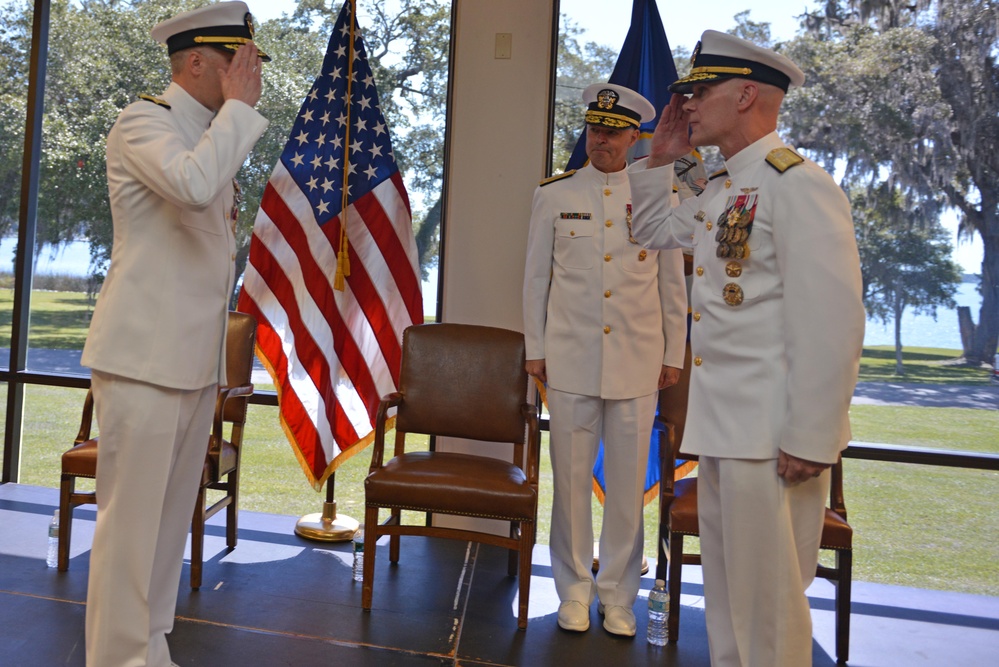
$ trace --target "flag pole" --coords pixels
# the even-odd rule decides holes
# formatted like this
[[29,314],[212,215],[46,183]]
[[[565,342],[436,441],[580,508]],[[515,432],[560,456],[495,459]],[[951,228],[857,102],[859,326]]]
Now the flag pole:
[[[349,202],[350,118],[351,110],[356,20],[356,0],[348,0],[351,6],[349,39],[348,70],[346,84],[344,161],[342,197],[342,220],[336,273],[334,281],[334,289],[343,293],[345,286],[345,279],[350,276],[347,229]],[[326,484],[326,499],[321,513],[313,513],[301,517],[296,524],[295,533],[306,539],[327,542],[342,542],[351,540],[360,526],[358,521],[348,516],[338,514],[335,498],[335,471],[328,476]]]

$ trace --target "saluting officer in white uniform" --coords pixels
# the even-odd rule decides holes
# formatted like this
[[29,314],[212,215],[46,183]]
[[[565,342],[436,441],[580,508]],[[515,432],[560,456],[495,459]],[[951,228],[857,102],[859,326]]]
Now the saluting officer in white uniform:
[[[550,544],[553,576],[560,601],[558,624],[566,630],[585,631],[589,626],[589,606],[598,595],[606,631],[633,637],[636,624],[632,609],[639,588],[644,541],[642,515],[647,460],[658,389],[676,382],[684,360],[687,306],[681,252],[643,249],[632,237],[633,214],[626,168],[627,150],[639,139],[639,124],[655,117],[654,107],[639,94],[623,86],[597,83],[584,90],[588,166],[544,181],[535,192],[529,238],[523,301],[528,373],[546,383],[554,489]],[[604,517],[599,546],[600,570],[593,580],[592,471],[601,439],[605,449],[606,487]]]
[[252,19],[244,2],[225,2],[178,15],[153,27],[152,38],[168,45],[173,81],[160,98],[146,97],[123,109],[107,138],[107,167],[114,234],[110,267],[98,299],[81,363],[90,367],[100,438],[96,487],[98,514],[91,556],[86,621],[87,665],[91,667],[170,666],[171,662],[166,636],[172,629],[184,550],[207,446],[218,383],[225,380],[224,352],[227,306],[234,280],[235,224],[239,201],[234,176],[268,124],[253,108],[261,95],[260,62],[269,59],[253,45]]
[[[683,451],[699,455],[698,508],[710,652],[713,666],[798,667],[812,664],[811,615],[805,591],[815,575],[830,468],[850,439],[848,410],[857,378],[865,324],[859,263],[848,199],[825,171],[784,144],[776,133],[778,110],[789,85],[802,86],[805,75],[788,58],[727,34],[707,30],[695,51],[691,74],[673,84],[674,97],[659,121],[648,160],[631,167],[630,177],[635,206],[634,236],[649,248],[693,247],[694,273],[691,291],[693,364]],[[718,145],[727,170],[712,177],[703,194],[672,209],[667,202],[674,170],[667,164],[689,151],[691,145]]]

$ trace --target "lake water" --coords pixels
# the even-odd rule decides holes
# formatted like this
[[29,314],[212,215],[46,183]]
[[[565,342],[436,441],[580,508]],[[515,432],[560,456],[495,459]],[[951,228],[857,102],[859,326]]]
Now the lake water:
[[[938,309],[936,319],[927,315],[915,315],[907,310],[902,317],[902,345],[908,347],[929,347],[961,349],[957,312],[953,309]],[[89,249],[86,241],[75,241],[52,253],[47,249],[41,252],[36,269],[37,274],[56,274],[86,276],[89,270]],[[886,324],[868,319],[864,345],[894,345],[894,326],[890,321]],[[977,290],[977,283],[961,283],[955,299],[958,305],[971,307],[973,319],[977,320],[982,299]],[[0,239],[0,267],[12,272],[16,238]],[[436,310],[436,271],[432,271],[432,281],[423,283],[424,299],[424,310],[432,316]]]

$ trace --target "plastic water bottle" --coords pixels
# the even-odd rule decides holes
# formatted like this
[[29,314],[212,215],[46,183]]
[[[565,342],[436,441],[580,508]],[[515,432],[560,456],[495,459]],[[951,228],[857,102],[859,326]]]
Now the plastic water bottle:
[[353,562],[352,577],[354,581],[363,582],[364,546],[364,526],[362,523],[353,536]]
[[56,509],[49,525],[48,532],[48,541],[46,563],[49,568],[56,568],[58,564],[58,542],[59,524],[60,518],[58,509]]
[[665,646],[667,642],[667,623],[669,604],[669,594],[665,587],[665,582],[661,579],[656,579],[654,588],[650,592],[648,598],[648,617],[647,640],[650,645]]

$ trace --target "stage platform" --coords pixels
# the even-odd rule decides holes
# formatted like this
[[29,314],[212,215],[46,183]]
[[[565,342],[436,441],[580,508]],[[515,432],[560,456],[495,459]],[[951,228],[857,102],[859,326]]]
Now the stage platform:
[[[210,522],[206,537],[204,584],[199,592],[189,590],[187,564],[182,574],[175,630],[169,638],[174,661],[182,667],[373,666],[608,666],[661,665],[700,667],[709,665],[699,567],[684,568],[680,643],[660,649],[645,643],[646,596],[653,583],[651,573],[645,577],[635,609],[640,629],[633,640],[605,633],[594,603],[588,633],[560,631],[556,623],[557,604],[546,545],[535,547],[528,630],[516,630],[517,582],[506,574],[506,552],[494,547],[404,536],[399,565],[389,565],[387,549],[379,551],[372,611],[361,611],[361,585],[351,579],[351,543],[323,544],[304,540],[293,534],[296,517],[240,512],[239,546],[227,553],[219,517]],[[0,484],[0,665],[15,667],[84,667],[84,614],[94,509],[84,506],[75,512],[70,570],[64,574],[45,567],[47,526],[59,497],[56,489]],[[982,666],[994,664],[999,651],[999,598],[854,582],[850,666]],[[818,580],[809,591],[814,621],[814,666],[835,665],[831,584]]]

